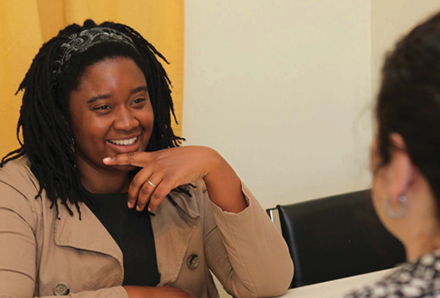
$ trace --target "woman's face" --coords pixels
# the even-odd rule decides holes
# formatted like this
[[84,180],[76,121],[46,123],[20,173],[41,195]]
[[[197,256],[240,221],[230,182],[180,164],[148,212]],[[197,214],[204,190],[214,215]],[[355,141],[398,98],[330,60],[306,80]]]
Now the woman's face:
[[[78,88],[70,93],[70,107],[71,127],[75,143],[76,161],[80,171],[99,170],[114,171],[115,167],[106,166],[102,160],[106,157],[111,157],[118,154],[145,150],[147,146],[152,133],[154,117],[152,108],[147,89],[146,80],[141,70],[132,59],[123,57],[109,58],[89,66],[84,73]],[[119,166],[117,170],[129,171],[134,168],[130,166]]]

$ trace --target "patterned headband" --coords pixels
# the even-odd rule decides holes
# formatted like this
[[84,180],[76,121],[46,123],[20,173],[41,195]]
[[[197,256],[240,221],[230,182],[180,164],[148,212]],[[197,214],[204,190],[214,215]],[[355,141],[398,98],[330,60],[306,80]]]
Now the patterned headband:
[[63,69],[70,59],[72,55],[84,52],[94,45],[106,42],[121,42],[126,44],[132,47],[136,50],[136,48],[131,38],[121,32],[118,31],[111,28],[103,27],[94,27],[96,28],[87,29],[82,31],[78,34],[73,34],[69,36],[70,42],[61,44],[61,50],[62,54],[57,62],[56,60],[57,67],[54,71],[54,75],[59,75]]

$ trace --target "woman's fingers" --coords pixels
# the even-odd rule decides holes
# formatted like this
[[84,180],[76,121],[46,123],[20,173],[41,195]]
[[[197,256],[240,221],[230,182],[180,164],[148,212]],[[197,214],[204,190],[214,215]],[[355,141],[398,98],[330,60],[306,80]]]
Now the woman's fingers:
[[153,185],[156,185],[152,182],[150,183],[146,183],[153,173],[153,169],[149,167],[145,167],[138,172],[134,177],[129,187],[128,194],[128,201],[127,203],[129,208],[133,208],[135,206],[139,196],[141,192],[145,194],[143,195],[148,195],[148,192],[152,193],[154,189]]
[[140,190],[136,206],[136,210],[141,211],[148,205],[148,211],[153,212],[160,204],[164,199],[171,191],[174,187],[169,183],[159,176],[157,175],[152,175],[144,184]]
[[147,152],[132,152],[128,153],[124,153],[111,157],[107,157],[103,159],[104,164],[112,166],[123,165],[130,165],[138,167],[145,167],[148,162],[149,153]]
[[154,169],[147,166],[148,162],[149,153],[145,152],[133,152],[120,154],[113,157],[108,157],[103,159],[104,164],[112,166],[129,165],[143,168],[135,175],[135,176],[130,184],[128,194],[128,199],[127,204],[129,208],[136,207],[137,211],[142,211],[148,203],[151,195],[162,179],[160,177],[156,177],[156,182],[154,183],[148,179],[152,176]]
[[148,209],[151,213],[154,209],[151,208],[151,204],[150,199],[152,195],[156,190],[156,189],[160,187],[163,178],[158,175],[152,174],[154,175],[152,175],[146,179],[141,180],[143,181],[142,187],[139,190],[139,192],[137,198],[136,208],[138,211],[142,211],[148,203]]
[[126,165],[137,166],[142,168],[134,177],[130,185],[128,193],[128,200],[127,204],[129,208],[136,207],[136,210],[141,211],[148,205],[148,209],[150,212],[154,211],[167,195],[174,187],[169,183],[163,183],[164,175],[163,169],[157,167],[157,163],[149,160],[151,153],[143,152],[135,152],[131,153],[126,153],[111,157],[107,157],[102,161],[107,165],[113,166]]
[[212,174],[213,171],[222,172],[223,160],[219,154],[211,149],[204,147],[179,147],[177,148],[170,148],[153,152],[141,152],[125,153],[112,157],[108,157],[103,160],[104,164],[111,166],[133,166],[142,168],[136,175],[130,185],[128,199],[128,205],[131,209],[136,206],[138,210],[142,210],[148,205],[150,211],[155,210],[171,190],[178,186],[194,182],[206,178],[210,173],[213,178],[209,181],[214,184],[222,180],[224,175],[220,174],[220,179],[215,175]]

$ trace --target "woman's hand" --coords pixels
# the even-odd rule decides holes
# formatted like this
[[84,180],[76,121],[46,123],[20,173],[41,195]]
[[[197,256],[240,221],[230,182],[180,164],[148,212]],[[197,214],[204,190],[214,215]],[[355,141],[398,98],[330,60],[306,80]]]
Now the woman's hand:
[[142,168],[133,179],[130,185],[128,193],[128,206],[131,208],[137,205],[136,209],[141,212],[148,203],[148,211],[153,212],[171,190],[179,186],[195,182],[199,180],[204,179],[211,200],[225,211],[234,212],[239,212],[246,208],[246,204],[241,189],[241,183],[238,177],[226,161],[215,151],[207,147],[191,146],[186,146],[151,152],[139,152],[120,154],[114,157],[104,159],[104,164],[117,166],[122,165],[130,165]]
[[194,298],[187,293],[177,288],[173,287],[157,287],[135,286],[123,286],[127,293],[130,298],[187,298]]

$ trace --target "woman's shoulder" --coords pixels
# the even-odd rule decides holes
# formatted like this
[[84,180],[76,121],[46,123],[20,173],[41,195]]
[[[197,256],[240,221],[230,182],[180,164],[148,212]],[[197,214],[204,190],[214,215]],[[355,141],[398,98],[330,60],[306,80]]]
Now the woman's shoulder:
[[360,298],[367,297],[371,298],[380,297],[434,297],[433,294],[440,295],[440,250],[434,251],[436,252],[429,253],[414,261],[402,264],[398,269],[372,285],[366,286],[347,295],[343,298]]
[[6,198],[5,192],[9,194],[16,193],[30,200],[31,198],[34,199],[37,194],[39,189],[39,185],[37,180],[33,174],[30,168],[30,163],[27,157],[24,156],[17,159],[9,161],[0,169],[0,197]]
[[30,164],[29,160],[25,155],[17,159],[9,161],[0,169],[0,181],[6,184],[19,187],[22,186],[32,186],[35,188],[36,179],[32,172],[30,168]]

